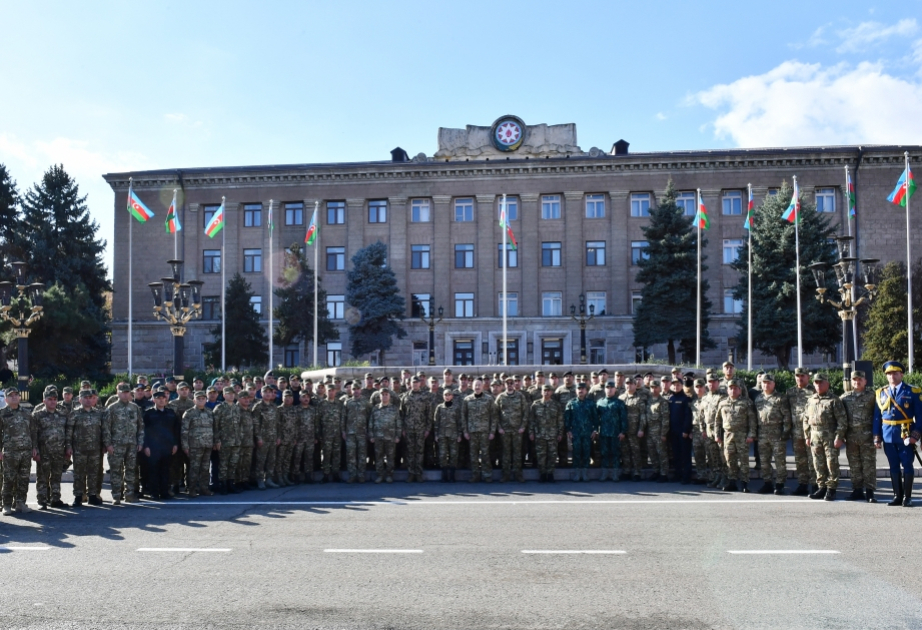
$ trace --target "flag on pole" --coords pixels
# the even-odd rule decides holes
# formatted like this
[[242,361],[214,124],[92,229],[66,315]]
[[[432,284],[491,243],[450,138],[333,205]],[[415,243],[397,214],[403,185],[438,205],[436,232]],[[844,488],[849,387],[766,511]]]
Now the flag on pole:
[[751,230],[752,228],[754,213],[754,205],[753,194],[750,186],[748,193],[748,200],[747,213],[744,225],[745,230]]
[[791,223],[799,222],[800,217],[800,212],[801,206],[799,198],[799,187],[795,178],[792,198],[788,207],[783,214],[783,218]]
[[706,230],[709,229],[709,217],[704,203],[699,194],[698,211],[696,217],[696,224],[698,228]]
[[891,203],[906,207],[908,200],[916,190],[914,179],[908,164],[906,168],[899,179],[895,188],[891,194],[887,198]]
[[169,207],[165,222],[165,229],[167,234],[174,234],[182,230],[182,227],[176,212],[176,197],[174,193],[174,196]]
[[512,230],[506,219],[506,212],[505,207],[501,207],[500,218],[499,224],[501,228],[506,230],[511,246],[511,248],[513,251],[517,249],[517,242],[515,238]]
[[313,245],[316,239],[318,231],[317,220],[317,211],[316,206],[313,214],[312,218],[307,230],[305,238],[305,245]]
[[127,209],[132,216],[134,216],[140,223],[145,223],[155,215],[136,195],[130,187],[129,191]]
[[852,217],[856,216],[856,198],[854,185],[851,179],[850,174],[846,170],[847,178],[847,194],[848,202],[849,216]]
[[223,202],[214,214],[205,228],[205,234],[211,238],[215,236],[223,229],[225,222],[225,206]]

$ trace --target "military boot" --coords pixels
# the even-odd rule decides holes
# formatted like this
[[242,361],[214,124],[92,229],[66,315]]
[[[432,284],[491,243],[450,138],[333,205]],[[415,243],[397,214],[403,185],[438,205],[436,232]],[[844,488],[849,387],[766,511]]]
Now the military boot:
[[810,494],[808,498],[818,500],[824,499],[827,492],[827,489],[824,487],[819,487],[817,486],[815,491]]
[[13,510],[12,506],[8,505],[4,505],[6,506],[3,506],[2,514],[5,516],[9,516],[13,514]]
[[39,510],[45,511],[48,509],[48,505],[47,501],[41,500],[39,502],[38,500]]
[[241,491],[237,486],[235,482],[230,479],[227,483],[227,489],[230,494],[239,494]]
[[783,496],[785,493],[785,487],[783,483],[776,483],[775,486],[774,490],[774,494],[778,496]]
[[851,493],[846,500],[855,501],[864,501],[865,499],[864,491],[856,488]]
[[654,482],[658,482],[660,478],[660,474],[657,472],[655,470],[649,479],[649,481]]
[[257,483],[257,489],[262,490],[266,490],[266,486],[264,481],[260,479]]
[[476,483],[480,482],[481,478],[481,477],[480,473],[474,472],[474,474],[473,472],[469,481],[471,483]]
[[749,493],[748,484],[748,482],[741,482],[740,484],[742,493]]
[[821,489],[818,485],[814,483],[815,484],[811,484],[810,489],[810,493],[811,495],[816,493],[817,492]]
[[728,479],[726,484],[722,488],[723,491],[728,492],[738,491],[737,481]]
[[875,497],[875,490],[869,488],[865,490],[866,500],[869,503],[877,503],[877,499]]
[[809,494],[808,488],[806,484],[799,484],[795,490],[792,493],[793,496],[808,496]]
[[103,501],[96,495],[89,495],[88,502],[91,505],[95,506],[99,506],[103,504]]
[[508,473],[504,472],[503,472],[501,476],[500,482],[502,483],[506,483],[510,481],[510,477]]
[[572,473],[571,474],[571,481],[578,482],[580,481],[580,472],[578,468],[577,470]]
[[19,501],[16,505],[16,511],[24,514],[28,513],[32,511],[24,501]]
[[902,504],[903,507],[912,507],[912,498],[911,498],[913,486],[914,477],[913,473],[909,473],[904,476],[904,480],[903,484],[904,488],[904,496]]
[[449,480],[449,472],[448,468],[443,467],[441,470],[441,475],[440,482],[443,483],[447,483]]
[[612,469],[611,470],[611,481],[616,482],[620,482],[621,475],[620,474],[620,469],[618,468],[614,468]]
[[827,490],[824,499],[826,501],[834,501],[836,497],[836,489],[832,488],[827,488]]
[[904,496],[903,479],[900,475],[891,475],[891,481],[893,486],[894,496],[893,500],[887,503],[888,506],[898,506],[902,505]]
[[229,494],[229,488],[228,490],[229,481],[225,480],[220,481],[218,486],[220,495],[225,496]]
[[62,508],[66,507],[64,502],[59,498],[51,501],[49,505],[54,508]]
[[75,495],[74,500],[72,504],[72,507],[81,507],[83,504],[83,499],[82,495],[77,494],[79,495]]
[[269,488],[276,489],[280,487],[271,477],[267,477],[265,481],[265,486]]
[[771,494],[774,489],[773,484],[769,481],[765,481],[758,491],[759,494]]
[[519,470],[520,471],[515,472],[515,478],[516,482],[521,483],[525,482],[525,480],[523,471]]

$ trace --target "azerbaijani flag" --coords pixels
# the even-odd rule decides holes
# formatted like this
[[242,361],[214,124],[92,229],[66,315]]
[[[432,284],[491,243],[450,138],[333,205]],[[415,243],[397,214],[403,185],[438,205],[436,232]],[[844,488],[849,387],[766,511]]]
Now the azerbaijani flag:
[[155,215],[137,196],[130,186],[129,191],[127,209],[131,215],[135,217],[140,223],[145,223]]
[[505,204],[502,204],[500,215],[500,219],[499,223],[501,228],[506,230],[511,247],[513,251],[517,249],[517,242],[512,231],[511,227],[506,220],[506,213]]
[[696,217],[696,224],[699,229],[709,229],[710,223],[708,214],[699,190],[698,199],[698,211]]
[[754,213],[754,205],[753,194],[750,186],[748,193],[748,198],[747,215],[744,224],[744,228],[747,230],[751,230],[752,228]]
[[182,228],[176,212],[176,194],[174,193],[173,199],[169,208],[165,223],[165,229],[167,234],[174,234],[181,230]]
[[222,199],[222,203],[209,222],[205,228],[205,234],[211,238],[218,234],[223,229],[225,222],[225,204]]
[[312,217],[311,221],[307,230],[305,237],[305,245],[313,245],[316,239],[318,231],[318,228],[316,220],[317,216],[317,208],[315,207]]
[[848,200],[849,216],[853,217],[856,216],[856,198],[854,185],[851,179],[850,174],[847,170],[847,196]]
[[887,198],[889,202],[905,207],[909,199],[915,191],[916,187],[913,176],[908,165],[902,174],[894,190]]
[[792,198],[788,207],[785,211],[782,218],[792,223],[799,221],[800,217],[800,212],[801,206],[799,198],[799,187],[795,178]]

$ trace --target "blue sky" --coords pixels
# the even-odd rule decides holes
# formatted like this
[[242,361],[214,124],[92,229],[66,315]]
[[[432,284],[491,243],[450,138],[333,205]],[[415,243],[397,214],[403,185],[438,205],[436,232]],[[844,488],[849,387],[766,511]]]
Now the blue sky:
[[0,2],[0,68],[0,160],[25,190],[53,163],[61,163],[80,185],[107,241],[111,241],[114,195],[100,177],[105,172],[175,167],[378,160],[398,145],[412,154],[436,152],[437,128],[490,124],[502,114],[517,114],[529,124],[576,122],[580,147],[609,149],[620,137],[631,142],[631,151],[866,143],[922,143],[922,18],[919,1],[887,2],[729,2],[336,2]]

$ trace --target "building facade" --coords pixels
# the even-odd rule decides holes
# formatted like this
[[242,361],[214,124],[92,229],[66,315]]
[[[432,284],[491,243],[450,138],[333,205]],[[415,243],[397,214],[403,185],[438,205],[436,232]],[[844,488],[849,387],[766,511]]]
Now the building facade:
[[[318,349],[321,365],[335,365],[350,358],[345,279],[356,250],[380,240],[388,246],[388,260],[406,300],[405,339],[397,340],[384,359],[393,366],[428,363],[429,327],[417,317],[441,306],[445,317],[435,328],[435,355],[437,364],[491,364],[502,356],[502,311],[508,309],[509,364],[579,363],[581,350],[579,325],[570,317],[571,306],[591,306],[595,316],[586,326],[586,354],[591,364],[632,362],[643,354],[633,343],[632,314],[640,295],[635,266],[646,245],[641,229],[671,178],[689,215],[695,214],[695,190],[700,189],[711,219],[706,250],[712,309],[709,331],[718,348],[705,353],[702,360],[711,364],[745,352],[745,340],[736,341],[740,304],[731,297],[739,275],[729,267],[746,236],[747,185],[752,185],[756,205],[796,175],[803,195],[829,216],[841,235],[848,232],[844,168],[849,167],[858,193],[858,217],[851,222],[860,256],[905,261],[905,211],[885,201],[902,171],[905,150],[915,164],[922,156],[920,147],[858,146],[629,153],[627,142],[618,141],[609,152],[594,148],[584,152],[577,144],[575,125],[527,125],[515,116],[504,116],[489,126],[439,130],[439,151],[411,158],[396,148],[388,162],[192,168],[105,174],[114,192],[115,230],[112,365],[118,371],[127,366],[129,228],[132,240],[133,368],[150,371],[171,369],[172,341],[167,324],[154,321],[148,284],[168,274],[175,241],[159,224],[177,188],[180,204],[179,257],[185,261],[184,280],[203,280],[204,319],[188,325],[185,354],[187,367],[202,367],[203,346],[220,316],[221,272],[241,272],[255,290],[254,306],[267,321],[270,289],[278,283],[286,247],[302,242],[316,204],[318,208],[319,275],[328,300],[326,307],[342,333],[340,341]],[[502,303],[503,231],[498,222],[503,195],[518,248],[507,252],[507,304]],[[124,206],[130,179],[135,193],[156,213],[155,225],[134,223]],[[275,349],[276,363],[291,366],[310,364],[311,348],[303,346]],[[209,238],[203,230],[224,197],[227,214],[223,237]],[[267,230],[270,199],[273,205],[275,231]],[[270,237],[276,279],[269,278]],[[665,347],[652,347],[652,356],[665,359]],[[755,354],[754,364],[775,362]]]

